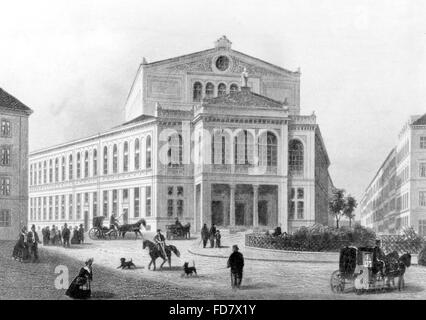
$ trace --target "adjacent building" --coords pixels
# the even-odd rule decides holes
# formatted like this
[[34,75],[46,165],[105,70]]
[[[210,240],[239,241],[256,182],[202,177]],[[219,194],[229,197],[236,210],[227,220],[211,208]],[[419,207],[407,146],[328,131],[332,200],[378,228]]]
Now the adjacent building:
[[365,226],[372,228],[379,234],[400,234],[405,227],[413,227],[421,236],[426,236],[426,114],[422,116],[411,116],[399,133],[397,145],[391,150],[367,188],[360,203],[361,223]]
[[0,240],[16,240],[22,227],[27,224],[28,200],[28,120],[32,110],[0,87]]
[[211,49],[165,60],[149,63],[143,59],[130,90],[124,110],[125,123],[99,134],[30,153],[30,184],[29,221],[39,226],[68,224],[73,226],[82,223],[88,230],[93,216],[103,215],[107,218],[115,212],[124,223],[145,219],[149,229],[164,228],[178,217],[182,223],[191,223],[193,230],[199,230],[206,223],[209,227],[213,223],[222,228],[271,228],[281,224],[283,230],[291,232],[302,226],[328,222],[328,198],[332,183],[328,170],[330,163],[315,115],[300,115],[300,70],[290,71],[232,49],[230,41],[223,35]]

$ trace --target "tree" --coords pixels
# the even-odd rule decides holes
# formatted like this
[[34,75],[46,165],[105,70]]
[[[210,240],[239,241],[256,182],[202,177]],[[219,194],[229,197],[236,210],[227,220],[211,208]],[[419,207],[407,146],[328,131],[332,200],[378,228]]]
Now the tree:
[[345,191],[346,190],[342,189],[335,188],[332,193],[332,195],[329,201],[329,204],[330,214],[335,218],[336,222],[336,227],[338,230],[339,226],[339,222],[341,218],[343,215],[343,210],[345,206],[345,202],[344,195]]
[[349,227],[351,227],[351,222],[355,215],[353,212],[357,206],[358,205],[356,199],[350,195],[348,195],[348,196],[344,198],[344,202],[343,215],[347,217],[349,220]]

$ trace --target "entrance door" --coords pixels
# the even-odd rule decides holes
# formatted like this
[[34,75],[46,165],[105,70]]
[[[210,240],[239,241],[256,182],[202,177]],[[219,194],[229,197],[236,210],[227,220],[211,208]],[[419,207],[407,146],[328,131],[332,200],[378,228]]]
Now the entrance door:
[[267,217],[268,209],[268,203],[266,200],[262,200],[258,202],[258,209],[259,221],[259,225],[263,225],[264,226],[268,225],[268,215]]
[[128,209],[123,209],[123,224],[128,224]]
[[86,233],[89,229],[89,215],[88,211],[84,211],[84,229]]
[[245,208],[245,204],[243,203],[236,203],[235,208],[235,224],[240,226],[244,225]]
[[223,224],[223,219],[224,215],[223,208],[223,202],[221,201],[212,201],[211,205],[212,219],[211,223],[216,225],[217,226],[222,226]]

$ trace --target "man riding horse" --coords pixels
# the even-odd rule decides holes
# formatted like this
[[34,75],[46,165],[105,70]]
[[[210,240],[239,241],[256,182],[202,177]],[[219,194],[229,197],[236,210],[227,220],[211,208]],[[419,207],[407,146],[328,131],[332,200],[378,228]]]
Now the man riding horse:
[[158,248],[164,255],[164,257],[167,257],[165,250],[165,238],[161,233],[161,229],[159,229],[158,228],[157,233],[153,239],[156,244]]

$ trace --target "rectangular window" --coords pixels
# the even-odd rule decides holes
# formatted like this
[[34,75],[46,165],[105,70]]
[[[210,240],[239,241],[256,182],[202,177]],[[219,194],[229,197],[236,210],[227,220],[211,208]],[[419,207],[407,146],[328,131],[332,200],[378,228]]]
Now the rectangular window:
[[294,219],[295,217],[295,201],[290,200],[289,203],[289,219]]
[[112,193],[112,212],[115,214],[119,213],[118,212],[118,194],[117,190],[113,190]]
[[47,216],[47,197],[43,197],[43,220],[46,220]]
[[65,206],[65,195],[62,195],[61,198],[61,219],[64,220],[66,219]]
[[173,195],[173,186],[168,186],[168,195]]
[[183,194],[184,190],[182,186],[178,186],[177,189],[177,196],[183,196],[184,194],[184,192]]
[[182,199],[178,199],[177,202],[177,215],[178,217],[182,217],[183,216],[184,202]]
[[30,183],[30,186],[34,185],[33,184],[33,166],[31,163],[30,168],[30,181],[29,179]]
[[297,199],[303,199],[304,197],[304,189],[302,188],[298,188],[297,191]]
[[128,197],[129,189],[123,189],[122,192],[123,198],[123,202],[127,202],[128,201]]
[[52,220],[53,218],[53,198],[51,195],[49,198],[49,220]]
[[108,217],[108,191],[106,190],[104,191],[103,192],[103,216]]
[[1,189],[0,194],[3,196],[9,196],[10,194],[10,190],[11,178],[7,177],[1,177],[0,180],[0,187]]
[[420,139],[420,148],[422,149],[426,149],[426,136],[421,136]]
[[146,215],[147,217],[151,216],[151,188],[152,187],[148,186],[146,188]]
[[11,137],[11,125],[9,120],[3,119],[1,121],[1,136],[4,137]]
[[55,220],[58,220],[59,218],[59,196],[55,196]]
[[53,181],[53,163],[51,159],[49,162],[49,183],[52,183]]
[[419,164],[419,176],[422,177],[426,177],[426,162],[423,162]]
[[55,160],[55,182],[58,182],[59,180],[59,160],[57,157]]
[[86,208],[89,204],[89,193],[84,193],[84,205]]
[[77,206],[76,215],[76,219],[79,220],[81,219],[81,193],[78,193],[77,196],[77,201],[76,208]]
[[35,199],[31,198],[30,199],[30,221],[34,220],[33,219],[34,211],[34,202],[33,200]]
[[304,202],[302,201],[298,201],[297,204],[297,218],[299,219],[303,219],[304,217]]
[[2,146],[1,148],[1,152],[0,165],[4,166],[8,166],[10,165],[11,147],[9,146]]
[[[41,184],[42,184],[42,170],[41,166],[42,168],[41,161],[38,165],[39,170],[38,171],[38,183]],[[35,178],[34,176],[35,182],[33,183],[37,184],[37,176],[35,172]]]
[[[43,183],[46,184],[47,182],[47,165],[46,161],[44,161],[43,168]],[[40,182],[41,184],[41,181]]]
[[2,209],[1,211],[0,209],[0,227],[10,227],[11,225],[11,217],[10,210],[6,209]]
[[97,216],[98,215],[97,200],[98,202],[97,197],[97,192],[93,192],[93,216]]
[[140,215],[140,190],[137,186],[135,189],[134,187],[134,217],[139,217]]
[[425,235],[426,237],[426,220],[418,220],[418,231],[419,235],[424,237]]
[[73,208],[73,195],[69,195],[69,220],[73,220],[73,213],[74,215]]
[[173,215],[173,199],[168,199],[167,206],[167,211],[168,217],[174,216]]
[[42,215],[42,208],[41,210],[42,204],[42,199],[43,198],[39,197],[37,203],[38,201],[38,213],[37,220],[39,220],[40,222]]

